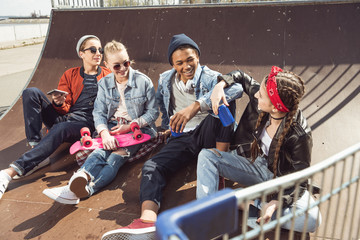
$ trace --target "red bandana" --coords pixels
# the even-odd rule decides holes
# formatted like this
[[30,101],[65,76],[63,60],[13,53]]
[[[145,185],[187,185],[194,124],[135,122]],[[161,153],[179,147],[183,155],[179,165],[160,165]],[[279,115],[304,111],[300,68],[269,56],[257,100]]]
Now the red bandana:
[[280,98],[279,94],[278,94],[276,78],[275,78],[278,73],[283,71],[282,69],[276,66],[273,66],[269,75],[266,87],[268,95],[272,103],[275,107],[278,110],[282,112],[289,112],[289,111]]

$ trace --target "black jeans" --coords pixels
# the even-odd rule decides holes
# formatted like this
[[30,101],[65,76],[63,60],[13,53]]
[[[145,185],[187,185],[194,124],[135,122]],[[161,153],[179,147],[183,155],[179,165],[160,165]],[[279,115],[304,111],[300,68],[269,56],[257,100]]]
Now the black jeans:
[[229,142],[233,133],[233,125],[227,127],[223,127],[219,119],[212,116],[208,115],[199,125],[195,130],[175,138],[171,137],[166,145],[152,158],[146,161],[142,170],[142,177],[140,187],[140,201],[143,202],[147,200],[153,201],[160,206],[162,195],[162,191],[166,184],[168,178],[180,169],[187,165],[191,161],[196,160],[198,155],[202,148],[212,148],[216,147],[216,142]]
[[[53,153],[62,143],[67,142],[73,143],[81,138],[80,131],[82,127],[88,127],[93,131],[93,123],[76,121],[68,121],[65,116],[59,115],[53,107],[45,95],[38,88],[29,88],[23,91],[23,104],[26,134],[28,141],[34,141],[39,143],[34,148],[25,153],[17,160],[10,164],[18,173],[20,175],[24,175]],[[43,122],[49,129],[48,132],[42,139],[40,133]]]
[[53,107],[52,104],[44,93],[40,89],[36,88],[28,88],[23,91],[22,95],[23,105],[23,110],[25,126],[25,131],[28,142],[33,143],[40,142],[41,138],[41,131],[43,123],[49,129],[56,123],[65,121],[65,116],[61,116]]

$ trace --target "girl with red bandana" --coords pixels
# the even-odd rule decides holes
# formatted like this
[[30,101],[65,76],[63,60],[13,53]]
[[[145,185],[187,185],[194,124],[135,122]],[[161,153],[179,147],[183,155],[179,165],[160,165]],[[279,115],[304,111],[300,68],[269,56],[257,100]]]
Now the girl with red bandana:
[[[301,78],[295,74],[277,67],[272,67],[271,72],[260,84],[242,71],[236,71],[218,77],[219,82],[215,87],[211,97],[213,110],[216,115],[221,100],[227,105],[223,88],[230,87],[235,83],[240,83],[250,100],[241,118],[230,145],[231,152],[223,152],[216,149],[204,149],[199,153],[197,171],[197,198],[201,198],[218,191],[219,177],[221,176],[236,182],[244,186],[250,186],[310,167],[312,143],[311,130],[299,107],[299,103],[304,94],[304,84]],[[282,196],[282,215],[291,213],[293,208],[305,209],[315,201],[307,190],[307,182],[303,182],[300,186],[299,196],[295,200],[295,188],[291,187],[285,190]],[[258,224],[262,218],[265,223],[275,217],[279,204],[277,193],[268,196],[267,202],[255,200],[253,204],[258,208],[263,210],[264,214],[257,219]],[[320,210],[316,207],[309,210],[306,232],[314,232],[321,222]],[[306,215],[295,218],[294,231],[303,232]],[[291,229],[291,221],[282,225],[282,228]]]

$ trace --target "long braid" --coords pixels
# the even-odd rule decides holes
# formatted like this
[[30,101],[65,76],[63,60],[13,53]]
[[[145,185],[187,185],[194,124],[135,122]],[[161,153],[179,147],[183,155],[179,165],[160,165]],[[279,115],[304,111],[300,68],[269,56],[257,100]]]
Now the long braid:
[[299,103],[304,94],[304,84],[301,78],[293,73],[286,71],[277,73],[279,74],[275,77],[278,83],[278,89],[279,95],[283,102],[286,107],[290,110],[286,116],[285,125],[281,134],[278,140],[274,156],[273,168],[274,178],[277,176],[277,168],[279,159],[279,155],[280,149],[282,145],[286,135],[288,132],[293,122],[294,117],[298,109]]
[[279,157],[280,148],[281,148],[283,141],[290,128],[293,121],[293,118],[297,111],[297,109],[295,109],[291,111],[286,115],[286,122],[283,130],[278,140],[275,151],[274,157],[273,168],[274,178],[276,177],[277,173],[277,169]]

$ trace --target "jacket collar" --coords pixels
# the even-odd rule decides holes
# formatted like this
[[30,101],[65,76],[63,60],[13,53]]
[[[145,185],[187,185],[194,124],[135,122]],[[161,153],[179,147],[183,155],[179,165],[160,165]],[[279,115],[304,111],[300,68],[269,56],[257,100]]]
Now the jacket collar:
[[199,62],[193,79],[194,84],[197,86],[199,81],[200,81],[200,79],[202,72],[203,68],[201,66]]
[[129,68],[129,79],[127,85],[133,88],[134,87],[136,87],[135,76],[134,78],[135,70],[130,67]]
[[[306,120],[302,115],[301,111],[299,110],[298,109],[293,118],[293,123],[297,123],[301,125],[303,129],[307,129],[308,127]],[[269,119],[269,114],[266,114],[263,118],[258,128],[256,130],[255,128],[254,134],[253,134],[256,139],[259,139],[259,137],[263,128],[265,127],[267,122]],[[279,139],[280,136],[285,126],[286,120],[286,116],[281,122],[274,136],[274,139]]]

